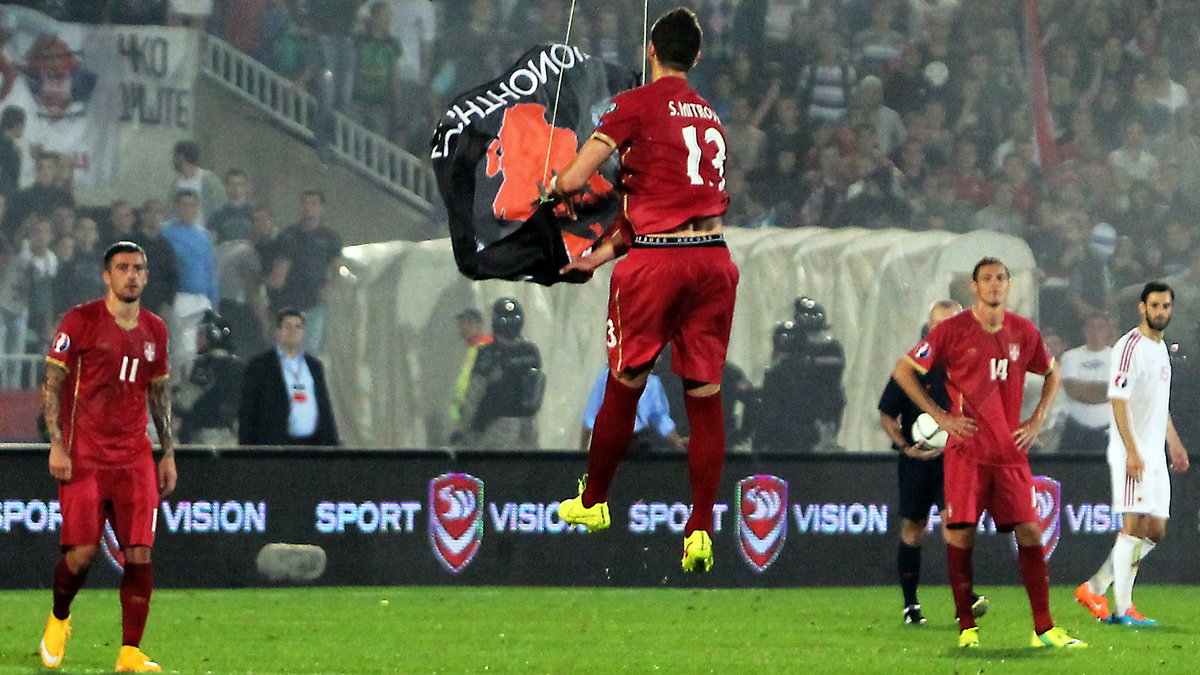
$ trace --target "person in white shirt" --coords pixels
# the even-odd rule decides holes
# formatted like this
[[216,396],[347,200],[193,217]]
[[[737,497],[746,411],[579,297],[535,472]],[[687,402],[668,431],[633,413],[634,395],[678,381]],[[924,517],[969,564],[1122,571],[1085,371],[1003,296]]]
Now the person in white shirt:
[[1085,344],[1065,352],[1060,360],[1064,389],[1067,395],[1065,403],[1065,418],[1059,450],[1070,452],[1104,452],[1107,447],[1110,416],[1110,405],[1108,401],[1109,362],[1113,337],[1113,323],[1109,315],[1098,313],[1088,317],[1084,326]]
[[[1112,409],[1113,432],[1109,436],[1108,455],[1113,487],[1113,512],[1121,514],[1123,525],[1108,559],[1094,575],[1075,590],[1075,598],[1098,619],[1109,623],[1138,627],[1156,626],[1157,622],[1142,615],[1132,603],[1132,590],[1141,562],[1165,537],[1166,521],[1169,517],[1170,485],[1164,446],[1171,457],[1170,468],[1181,473],[1189,468],[1188,456],[1169,413],[1171,366],[1169,352],[1163,340],[1163,332],[1170,320],[1174,303],[1174,292],[1168,284],[1153,280],[1144,286],[1139,305],[1141,324],[1120,338],[1113,347],[1108,393]],[[1109,614],[1107,592],[1110,585],[1114,588],[1115,611]]]

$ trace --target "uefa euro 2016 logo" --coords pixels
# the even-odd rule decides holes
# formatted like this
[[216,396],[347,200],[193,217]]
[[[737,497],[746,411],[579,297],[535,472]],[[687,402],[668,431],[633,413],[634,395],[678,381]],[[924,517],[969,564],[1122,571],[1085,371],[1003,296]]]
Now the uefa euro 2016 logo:
[[483,531],[484,487],[483,481],[469,474],[457,473],[447,473],[432,479],[429,488],[429,538],[434,554],[445,568],[452,573],[458,573],[466,567],[480,549]]
[[775,561],[782,549],[786,538],[788,500],[787,481],[772,475],[760,475],[743,478],[738,484],[737,489],[739,550],[750,567],[757,572],[763,572]]

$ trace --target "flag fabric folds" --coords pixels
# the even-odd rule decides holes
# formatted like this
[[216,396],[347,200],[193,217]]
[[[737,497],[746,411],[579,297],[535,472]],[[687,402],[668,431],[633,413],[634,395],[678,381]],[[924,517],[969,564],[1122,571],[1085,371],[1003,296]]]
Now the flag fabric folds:
[[511,68],[495,79],[456,97],[443,115],[431,141],[431,157],[440,192],[447,208],[452,249],[459,269],[467,278],[525,280],[547,285],[565,280],[557,272],[569,259],[585,252],[620,212],[614,183],[618,165],[612,158],[574,200],[577,219],[569,219],[563,206],[540,201],[539,184],[546,185],[554,172],[562,170],[590,135],[612,96],[635,85],[635,75],[631,71],[589,56],[573,46],[547,43],[527,51]]

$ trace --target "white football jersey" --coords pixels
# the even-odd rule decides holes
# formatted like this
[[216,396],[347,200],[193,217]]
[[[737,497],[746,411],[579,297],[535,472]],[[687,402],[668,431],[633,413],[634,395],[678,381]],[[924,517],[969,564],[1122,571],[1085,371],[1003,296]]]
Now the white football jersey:
[[[1148,466],[1151,462],[1165,462],[1166,432],[1168,420],[1171,379],[1171,363],[1165,342],[1152,340],[1135,328],[1119,338],[1112,350],[1108,395],[1110,399],[1123,399],[1127,401],[1130,429],[1141,456]],[[1125,462],[1125,444],[1113,423],[1108,450],[1109,461]],[[1113,416],[1110,405],[1110,421]]]

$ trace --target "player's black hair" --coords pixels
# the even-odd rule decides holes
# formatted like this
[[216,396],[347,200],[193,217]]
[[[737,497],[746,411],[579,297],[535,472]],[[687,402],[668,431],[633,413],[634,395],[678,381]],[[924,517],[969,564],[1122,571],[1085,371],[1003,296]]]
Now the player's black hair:
[[1167,283],[1157,280],[1146,283],[1140,295],[1140,301],[1144,303],[1151,293],[1160,293],[1164,292],[1169,293],[1172,301],[1174,301],[1175,295],[1174,291]]
[[104,269],[108,271],[112,258],[119,254],[128,253],[136,253],[141,255],[146,258],[145,250],[139,245],[131,241],[119,241],[107,247],[104,257]]
[[1012,276],[1006,265],[999,258],[988,256],[981,259],[975,266],[972,273],[972,281],[978,281],[978,274],[980,269],[985,266],[1000,265],[1004,267],[1006,273]]
[[323,204],[327,202],[324,192],[318,189],[310,188],[301,192],[301,199],[312,196],[317,198]]
[[650,39],[655,48],[658,60],[665,66],[673,70],[687,72],[695,63],[700,50],[702,39],[702,30],[694,11],[684,7],[679,7],[662,15],[652,26]]
[[297,309],[291,307],[287,307],[278,311],[275,316],[275,324],[277,328],[282,327],[283,321],[288,317],[298,317],[301,321],[302,327],[305,322],[305,316],[303,312]]

